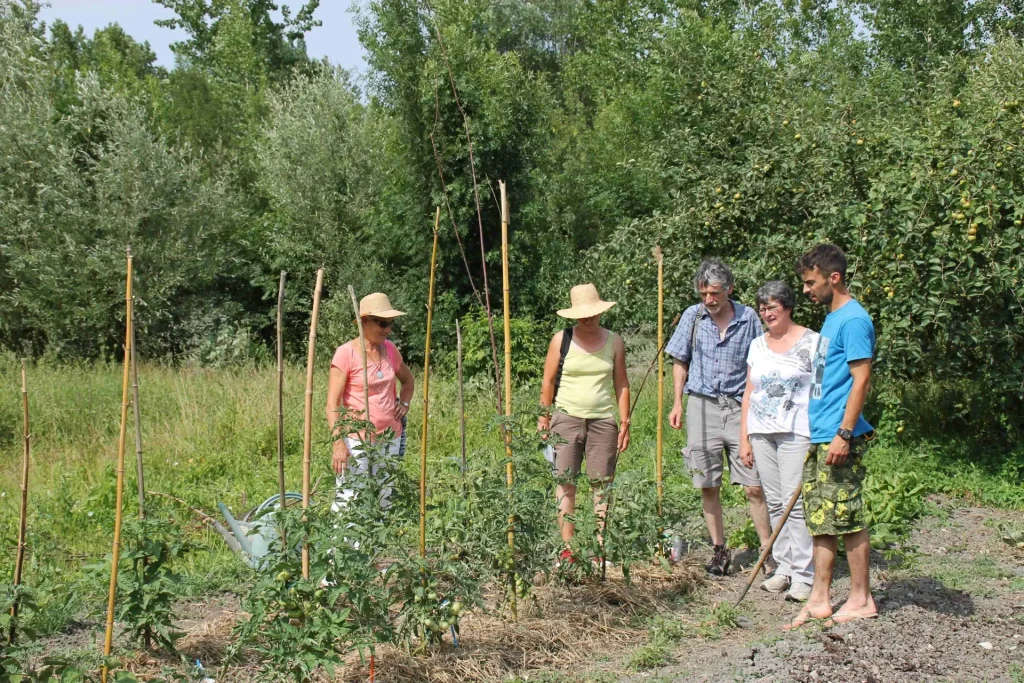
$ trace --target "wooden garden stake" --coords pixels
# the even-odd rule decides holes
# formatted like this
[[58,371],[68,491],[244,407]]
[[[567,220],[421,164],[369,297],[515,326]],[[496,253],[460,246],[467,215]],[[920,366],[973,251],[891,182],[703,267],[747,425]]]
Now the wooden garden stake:
[[420,478],[419,484],[420,488],[419,549],[421,557],[426,558],[426,498],[428,417],[429,411],[429,381],[432,317],[435,287],[436,258],[438,243],[438,232],[440,217],[440,207],[437,207],[435,216],[428,296],[423,382],[423,409],[421,439]]
[[[511,427],[510,422],[512,414],[511,379],[511,341],[508,229],[509,215],[505,181],[499,181],[501,203],[503,286],[504,348],[505,363],[504,384],[504,404],[506,420],[504,435],[507,462],[506,467],[507,486],[511,495],[514,479],[514,472],[511,439]],[[515,555],[514,517],[510,514],[508,521],[508,544],[513,560]],[[513,620],[517,619],[516,595],[514,581],[510,579],[512,586],[510,606]]]
[[[26,542],[27,510],[30,458],[30,435],[29,408],[26,371],[26,362],[23,358],[21,371],[22,381],[23,427],[23,468],[21,484],[21,500],[18,542],[13,584],[16,588],[21,582]],[[14,645],[16,638],[16,620],[19,608],[19,603],[16,599],[11,608],[10,614],[12,619],[9,630],[9,644]]]
[[466,429],[462,357],[462,342],[460,326],[458,319],[456,319],[457,359],[458,396],[460,416],[461,472],[464,486],[467,472]]
[[[122,514],[127,421],[128,413],[129,379],[132,351],[132,319],[133,311],[132,288],[132,258],[130,247],[127,251],[126,305],[126,325],[120,430],[119,433],[116,488],[114,536],[112,547],[111,571],[107,607],[106,626],[103,655],[108,658],[112,649],[113,627],[120,552],[120,542],[122,523]],[[102,683],[106,683],[108,670],[104,663],[101,672]]]
[[[662,505],[663,499],[663,430],[664,408],[664,355],[660,350],[658,354],[657,388],[658,392],[657,407],[656,452],[656,470],[657,512],[660,519],[663,513]],[[658,327],[657,334],[659,350],[664,348],[664,260],[660,245],[655,247],[653,255],[657,262],[658,292],[658,304],[657,315]]]
[[[277,381],[277,403],[278,409],[277,426],[278,473],[279,495],[279,506],[283,510],[286,504],[286,496],[284,442],[284,414],[283,399],[284,377],[283,342],[283,304],[286,275],[286,271],[282,270],[280,274],[277,308]],[[282,530],[282,548],[286,547],[286,541]]]
[[[304,415],[303,474],[302,490],[303,498],[303,509],[308,509],[310,504],[310,485],[312,434],[312,407],[316,334],[324,272],[322,268],[317,271],[314,293],[308,345],[307,368]],[[309,553],[308,542],[304,542],[302,549],[302,573],[304,579],[309,579]]]

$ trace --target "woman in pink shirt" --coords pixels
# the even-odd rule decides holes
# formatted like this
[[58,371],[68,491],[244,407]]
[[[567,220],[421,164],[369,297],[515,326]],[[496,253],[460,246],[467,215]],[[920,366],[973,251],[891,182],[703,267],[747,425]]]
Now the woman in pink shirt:
[[[407,414],[414,389],[414,379],[394,344],[388,340],[393,320],[405,313],[394,309],[385,293],[373,293],[359,301],[364,338],[356,338],[337,348],[331,364],[326,409],[327,419],[336,437],[341,429],[336,423],[341,413],[348,410],[356,417],[365,419],[365,403],[363,377],[363,351],[365,345],[369,403],[369,416],[376,432],[368,438],[373,442],[383,438],[388,440],[384,450],[388,457],[397,457],[402,435],[402,418]],[[377,476],[378,466],[369,467],[368,458],[362,455],[366,434],[354,432],[334,441],[332,465],[337,477],[337,496],[333,509],[340,510],[355,496],[359,476]],[[382,490],[381,507],[389,508],[391,488],[386,485]],[[400,394],[396,390],[396,379],[401,385]],[[346,487],[346,474],[350,481]]]

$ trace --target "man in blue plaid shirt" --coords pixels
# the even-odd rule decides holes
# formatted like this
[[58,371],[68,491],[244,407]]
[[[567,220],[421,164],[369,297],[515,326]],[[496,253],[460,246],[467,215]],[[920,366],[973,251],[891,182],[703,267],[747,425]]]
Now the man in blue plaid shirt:
[[694,278],[694,287],[703,302],[686,309],[665,350],[673,359],[674,403],[669,418],[671,428],[681,429],[684,415],[683,394],[687,394],[686,411],[687,446],[683,451],[686,466],[691,473],[694,487],[701,489],[703,511],[714,548],[712,560],[705,567],[713,575],[726,575],[731,559],[726,543],[720,496],[723,473],[723,450],[728,452],[731,484],[743,485],[750,504],[751,515],[762,546],[766,545],[771,533],[768,509],[756,468],[744,467],[739,455],[741,403],[747,376],[747,356],[751,342],[762,333],[759,318],[753,309],[730,299],[734,281],[730,269],[720,261],[712,259],[701,263]]

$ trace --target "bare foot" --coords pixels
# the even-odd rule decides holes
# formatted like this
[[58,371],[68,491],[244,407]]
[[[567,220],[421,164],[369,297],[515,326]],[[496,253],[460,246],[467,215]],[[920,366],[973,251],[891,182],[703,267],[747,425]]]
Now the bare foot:
[[825,625],[829,627],[861,619],[872,619],[878,617],[878,611],[872,597],[869,595],[866,601],[858,601],[848,600],[828,621]]
[[810,621],[818,621],[832,617],[832,610],[829,604],[821,605],[807,603],[794,618],[789,624],[783,625],[782,629],[787,631],[799,629]]

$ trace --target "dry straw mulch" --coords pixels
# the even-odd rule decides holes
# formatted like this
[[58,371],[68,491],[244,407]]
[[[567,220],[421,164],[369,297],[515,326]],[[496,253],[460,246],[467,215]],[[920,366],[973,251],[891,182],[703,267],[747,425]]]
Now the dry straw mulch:
[[[503,681],[532,672],[578,670],[598,657],[619,658],[646,639],[645,630],[647,619],[657,613],[670,611],[676,598],[689,594],[705,583],[704,573],[693,564],[679,564],[669,574],[657,565],[633,565],[630,584],[625,582],[620,570],[609,569],[606,581],[573,586],[551,585],[533,587],[531,597],[519,605],[519,619],[514,622],[496,609],[465,615],[461,622],[461,636],[458,648],[448,642],[419,657],[389,644],[377,647],[375,682],[456,683]],[[186,617],[179,625],[186,634],[179,642],[179,650],[192,663],[198,658],[221,683],[249,683],[258,668],[254,661],[231,666],[223,677],[218,666],[229,645],[233,626],[244,615],[233,601],[217,600],[186,606]],[[369,681],[367,663],[353,653],[335,681]],[[142,655],[127,664],[144,681],[171,662]],[[488,605],[498,604],[498,594],[488,595]]]

